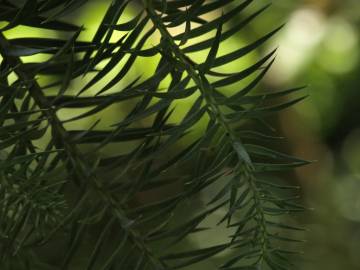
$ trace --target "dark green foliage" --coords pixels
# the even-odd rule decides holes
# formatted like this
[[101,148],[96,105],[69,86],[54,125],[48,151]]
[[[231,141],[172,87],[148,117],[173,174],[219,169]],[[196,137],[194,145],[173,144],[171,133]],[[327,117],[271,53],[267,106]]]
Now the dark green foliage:
[[[265,7],[231,26],[229,22],[250,6],[253,0],[239,1],[164,1],[146,0],[142,2],[113,0],[92,41],[86,42],[77,40],[82,27],[61,21],[61,17],[88,1],[28,0],[19,2],[2,1],[0,5],[0,19],[8,22],[0,31],[1,74],[0,125],[1,171],[0,196],[0,269],[178,269],[190,266],[223,252],[228,252],[217,269],[291,269],[290,257],[295,251],[285,242],[297,242],[290,233],[302,229],[292,226],[283,215],[304,210],[292,191],[293,187],[279,185],[277,181],[268,179],[272,172],[304,165],[306,161],[270,149],[262,143],[274,138],[254,130],[246,130],[242,125],[252,120],[261,121],[268,115],[291,106],[305,97],[296,98],[274,105],[273,100],[298,92],[301,87],[272,93],[255,94],[254,90],[273,62],[274,51],[246,69],[227,74],[216,71],[215,68],[235,61],[256,50],[282,27],[277,28],[247,46],[219,55],[222,42],[236,34],[264,11]],[[128,110],[125,117],[117,117],[107,129],[97,129],[99,121],[94,121],[87,130],[68,128],[67,124],[95,116],[117,103]],[[196,249],[179,251],[176,247],[190,235],[215,232],[220,227],[226,227],[229,232],[221,243]],[[8,39],[5,31],[23,25],[69,33],[68,39],[32,38]],[[127,76],[139,58],[159,56],[156,69],[151,76],[133,78],[130,84]],[[199,212],[178,218],[179,209],[186,203],[192,202],[214,184],[218,189]],[[189,110],[177,124],[169,120],[177,111],[174,101],[193,98]],[[220,209],[226,209],[225,215],[208,229],[201,224]],[[117,23],[129,5],[137,5],[138,13],[128,21]],[[229,97],[221,88],[246,80],[250,82],[242,89],[235,89]],[[189,53],[210,49],[203,63],[194,63]],[[74,92],[69,90],[72,83],[85,75],[92,75],[90,80]],[[50,56],[45,62],[30,62],[22,60],[41,53]],[[206,127],[200,137],[188,135],[202,121],[206,121]],[[65,108],[73,110],[71,118],[64,120],[59,115],[59,110]],[[118,154],[104,157],[100,152],[106,148],[119,149]],[[219,17],[208,22],[203,15],[218,10]],[[180,24],[184,26],[184,33],[172,35],[169,31]],[[161,37],[158,43],[146,48],[148,40],[156,34]],[[44,75],[52,75],[52,81],[44,85],[37,80]],[[45,249],[57,249],[55,258],[47,258]],[[137,142],[135,147],[119,148],[118,143]],[[212,31],[214,35],[195,42],[193,39]],[[175,146],[186,137],[187,144],[182,150]],[[111,42],[114,32],[123,32],[117,41]],[[165,91],[159,86],[171,78]],[[169,187],[175,187],[176,192],[163,193]],[[115,71],[112,78],[104,82],[104,77]],[[157,195],[155,199],[146,198],[155,190]],[[100,69],[98,63],[106,63]],[[86,109],[79,113],[78,108]]]

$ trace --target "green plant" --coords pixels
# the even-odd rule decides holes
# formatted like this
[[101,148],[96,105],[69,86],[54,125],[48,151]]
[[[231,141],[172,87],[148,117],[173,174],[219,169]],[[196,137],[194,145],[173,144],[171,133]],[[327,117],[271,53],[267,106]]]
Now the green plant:
[[[274,51],[246,69],[232,73],[218,72],[216,68],[237,60],[254,51],[278,31],[281,27],[246,46],[219,56],[219,48],[222,42],[236,34],[264,11],[265,7],[227,28],[229,22],[254,1],[187,1],[138,1],[113,0],[93,39],[87,42],[77,40],[84,28],[58,20],[88,1],[28,0],[19,2],[2,1],[0,5],[0,19],[7,22],[0,32],[1,76],[0,138],[1,156],[0,210],[1,264],[4,269],[176,269],[188,267],[222,252],[229,252],[218,269],[290,269],[289,255],[297,252],[281,242],[297,242],[282,232],[303,230],[293,226],[281,215],[304,210],[291,190],[297,187],[280,185],[276,179],[268,179],[274,172],[303,165],[308,162],[264,147],[260,142],[272,138],[246,126],[251,121],[263,126],[265,116],[293,105],[305,97],[273,105],[272,100],[297,92],[301,87],[274,93],[252,94],[255,88],[273,63]],[[178,244],[191,235],[204,233],[225,226],[230,235],[221,243],[185,251],[177,249]],[[118,104],[129,110],[125,116],[116,115],[112,125],[99,129],[97,120],[87,129],[77,129],[78,121],[99,115],[102,111]],[[20,25],[72,34],[62,38],[7,38],[6,31]],[[151,76],[134,78],[129,84],[128,75],[136,59],[157,58],[157,67]],[[188,206],[210,187],[221,187],[198,212],[178,217],[179,208]],[[181,121],[174,123],[169,119],[180,110],[172,104],[182,99],[191,99],[191,105]],[[223,218],[211,228],[203,228],[203,221],[220,209],[227,209]],[[141,11],[129,21],[118,23],[127,7],[134,5]],[[250,82],[241,89],[233,89],[234,94],[226,95],[221,89],[246,80]],[[208,49],[208,54],[202,63],[195,63],[189,54]],[[203,18],[206,14],[228,8],[232,3],[234,8],[209,21]],[[71,110],[71,119],[63,119],[60,112],[65,109]],[[171,29],[183,25],[183,32],[175,35],[170,33]],[[201,136],[192,136],[187,133],[193,128],[201,130]],[[155,35],[160,35],[158,42],[149,46],[147,41]],[[48,58],[37,61],[30,57],[45,53]],[[91,75],[91,79],[82,87],[80,79]],[[120,39],[112,41],[112,35],[121,32]],[[116,74],[110,80],[105,76],[114,70]],[[201,36],[215,30],[211,38]],[[56,250],[55,255],[47,256],[48,250]],[[199,125],[201,121],[206,124],[202,131]],[[104,155],[110,148],[112,156]],[[179,150],[178,142],[186,146]]]

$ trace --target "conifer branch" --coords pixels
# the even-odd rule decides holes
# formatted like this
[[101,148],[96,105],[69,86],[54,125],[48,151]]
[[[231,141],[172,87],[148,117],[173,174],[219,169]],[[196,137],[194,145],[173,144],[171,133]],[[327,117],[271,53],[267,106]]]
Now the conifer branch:
[[[136,230],[132,228],[132,221],[126,216],[125,211],[121,208],[119,204],[113,197],[101,184],[98,179],[98,177],[92,169],[89,174],[89,168],[92,168],[91,164],[87,164],[76,145],[69,140],[70,136],[64,127],[61,121],[56,114],[54,108],[43,94],[41,88],[34,77],[30,74],[22,69],[23,64],[20,58],[8,55],[7,52],[9,51],[10,45],[5,36],[0,31],[0,53],[5,60],[14,70],[14,71],[21,81],[31,81],[32,83],[29,92],[37,105],[41,109],[43,114],[49,121],[53,130],[52,134],[55,138],[58,149],[64,149],[66,155],[63,156],[64,164],[71,160],[71,165],[68,169],[68,173],[75,177],[77,185],[85,186],[90,185],[98,194],[106,205],[108,205],[111,210],[119,221],[123,229],[129,236],[129,238],[139,250],[142,253],[149,257],[149,262],[152,262],[159,269],[164,270],[166,269],[164,263],[159,260],[146,245]],[[43,244],[48,241],[52,234],[61,227],[59,226],[48,236],[49,237],[40,243]]]

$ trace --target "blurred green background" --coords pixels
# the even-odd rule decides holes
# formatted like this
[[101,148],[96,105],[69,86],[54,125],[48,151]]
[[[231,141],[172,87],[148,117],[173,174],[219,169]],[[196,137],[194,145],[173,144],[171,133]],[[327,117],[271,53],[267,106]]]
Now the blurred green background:
[[304,202],[314,210],[304,216],[309,231],[306,236],[307,243],[304,249],[306,261],[299,264],[299,269],[309,270],[316,269],[360,269],[360,100],[360,0],[318,0],[296,1],[276,0],[268,13],[256,22],[252,29],[255,34],[262,31],[265,25],[275,25],[283,21],[287,23],[284,30],[280,33],[270,46],[279,46],[277,61],[267,77],[265,84],[273,88],[295,85],[307,84],[309,97],[302,103],[280,114],[278,120],[281,131],[288,138],[293,152],[297,155],[316,162],[312,165],[296,170],[296,177],[303,189]]
[[[302,216],[301,221],[309,230],[304,237],[308,240],[303,247],[305,260],[297,262],[299,270],[319,270],[360,269],[360,191],[360,0],[301,0],[297,1],[275,0],[270,8],[235,38],[223,44],[221,51],[229,51],[256,39],[286,21],[286,25],[280,33],[257,52],[257,55],[251,55],[236,65],[227,66],[228,70],[242,69],[262,55],[278,46],[277,60],[261,86],[262,90],[277,90],[304,85],[309,85],[305,91],[310,95],[304,102],[277,115],[273,122],[278,134],[286,135],[287,140],[281,144],[287,151],[305,159],[317,161],[310,165],[296,170],[289,182],[301,184],[304,203],[312,209]],[[81,10],[69,15],[67,19],[85,25],[86,30],[80,38],[86,40],[91,39],[110,1],[92,0]],[[156,61],[141,59],[133,71],[133,77],[154,70]],[[5,34],[9,36],[40,35],[49,37],[55,34],[27,28],[20,32],[18,28]],[[245,16],[270,2],[263,0],[255,0],[252,8],[240,16]],[[103,112],[102,119],[112,114],[111,110]],[[76,87],[86,82],[86,78],[76,82]],[[194,59],[201,59],[202,55],[193,55]],[[210,262],[202,269],[209,269]],[[136,5],[133,11],[129,11],[137,14]],[[104,121],[100,124],[106,126],[108,122]],[[220,231],[216,238],[222,238]],[[201,240],[193,238],[193,242]],[[194,269],[202,270],[200,266]],[[83,126],[90,125],[90,121]],[[65,111],[63,117],[67,117]]]

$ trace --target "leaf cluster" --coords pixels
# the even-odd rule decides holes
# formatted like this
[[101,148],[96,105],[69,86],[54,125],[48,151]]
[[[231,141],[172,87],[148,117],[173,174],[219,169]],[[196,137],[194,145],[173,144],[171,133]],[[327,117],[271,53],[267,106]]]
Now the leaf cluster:
[[[309,162],[270,149],[263,143],[274,138],[252,129],[246,130],[246,123],[253,122],[260,126],[268,115],[284,109],[302,100],[303,96],[284,101],[284,97],[298,93],[302,88],[260,94],[254,91],[273,63],[275,50],[246,68],[229,73],[220,72],[218,68],[232,63],[254,52],[282,28],[277,28],[245,46],[220,55],[221,44],[236,35],[266,10],[267,6],[237,20],[254,0],[194,1],[185,0],[169,1],[145,0],[140,3],[128,0],[112,0],[91,41],[78,40],[84,28],[62,20],[65,15],[86,4],[87,0],[29,0],[14,2],[5,0],[0,3],[0,20],[6,22],[0,31],[0,82],[1,86],[0,101],[0,178],[0,257],[2,269],[152,269],[156,270],[183,269],[221,253],[228,254],[217,268],[222,270],[253,269],[291,269],[290,255],[294,253],[284,243],[297,243],[290,232],[303,230],[290,224],[281,216],[302,211],[293,187],[280,185],[268,177],[271,173],[294,168]],[[177,246],[191,235],[215,232],[222,225],[229,233],[224,242],[191,250],[177,250]],[[64,38],[25,37],[8,39],[7,31],[25,26],[54,31]],[[182,219],[177,217],[178,209],[192,202],[213,186],[220,187],[199,211]],[[115,106],[127,109],[124,117],[119,114],[107,128],[98,128],[104,118],[93,122],[88,128],[77,128],[81,121],[98,118],[104,111]],[[136,62],[151,59],[156,62],[156,68],[148,75],[131,76]],[[180,109],[173,105],[182,100],[189,100],[190,108],[175,124],[171,119]],[[225,215],[211,228],[202,227],[209,217],[225,209]],[[59,253],[52,261],[42,256],[44,249],[55,246]],[[139,12],[127,21],[123,21],[124,13],[134,5]],[[192,54],[206,50],[206,58],[198,64],[192,59]],[[206,123],[200,137],[189,135],[200,123]],[[71,118],[61,118],[61,110],[71,111]],[[177,190],[165,196],[159,194],[170,187]],[[178,143],[187,138],[186,146],[179,150]],[[115,154],[104,156],[105,149],[114,149]],[[186,174],[178,175],[181,168],[190,168]],[[45,60],[34,61],[38,55],[46,55]],[[223,90],[230,87],[235,91],[230,95]],[[156,199],[147,199],[153,191]],[[218,17],[209,19],[209,14],[214,14]],[[182,28],[181,34],[173,30]],[[47,78],[45,83],[38,78]]]

